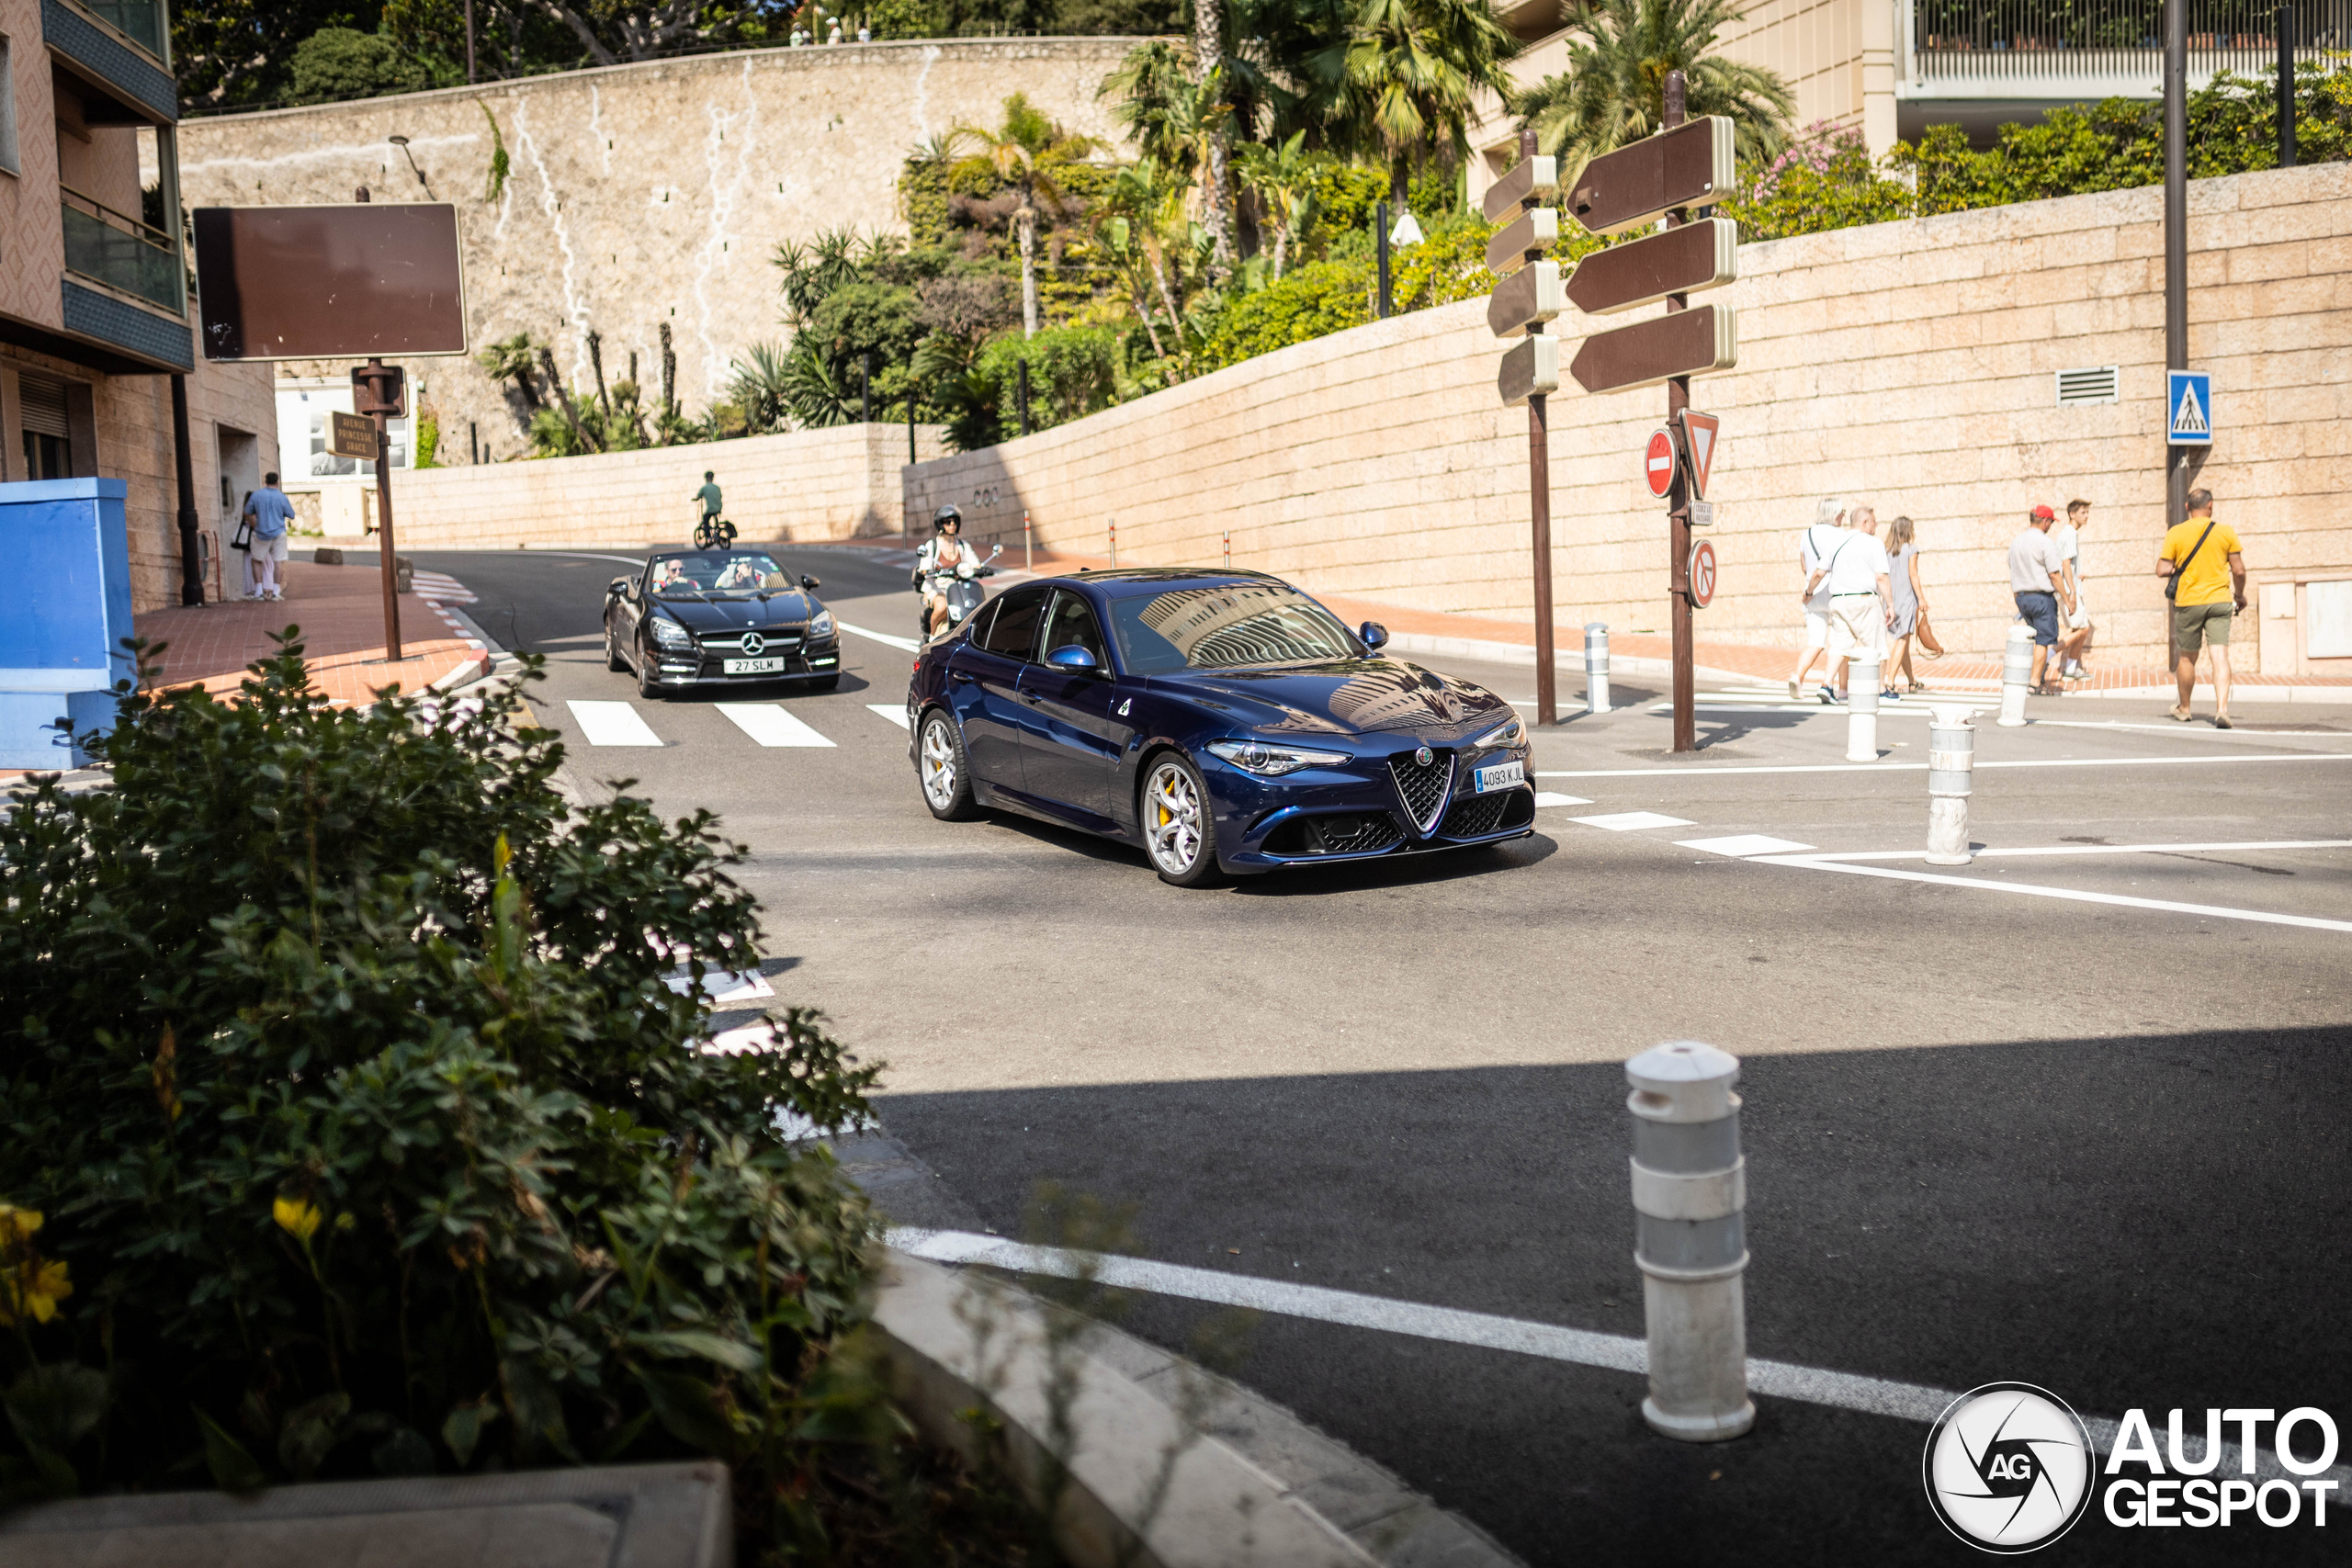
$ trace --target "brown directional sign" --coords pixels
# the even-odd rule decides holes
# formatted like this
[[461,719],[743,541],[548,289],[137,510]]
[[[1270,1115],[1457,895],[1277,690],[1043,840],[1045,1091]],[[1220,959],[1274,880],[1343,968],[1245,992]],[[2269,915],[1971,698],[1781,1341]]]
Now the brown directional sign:
[[1489,222],[1497,221],[1522,206],[1556,193],[1556,160],[1549,155],[1525,158],[1499,179],[1486,194],[1482,206],[1483,214]]
[[1566,307],[1557,262],[1539,261],[1504,278],[1490,296],[1487,315],[1490,329],[1498,336],[1509,336],[1529,326],[1556,318]]
[[1644,224],[1676,208],[1711,204],[1727,198],[1735,191],[1732,121],[1713,115],[1643,140],[1589,163],[1570,185],[1566,204],[1577,221],[1591,233],[1612,234]]
[[1530,254],[1549,250],[1558,240],[1558,212],[1552,209],[1535,209],[1523,213],[1518,220],[1497,233],[1488,243],[1485,257],[1488,270],[1498,276],[1505,276],[1524,265]]
[[1588,314],[1612,313],[1656,302],[1672,294],[1697,292],[1727,284],[1736,278],[1737,225],[1728,219],[1715,218],[1589,254],[1579,261],[1565,289],[1567,300]]
[[1671,378],[1730,368],[1736,364],[1736,312],[1730,307],[1711,305],[1676,312],[1587,338],[1567,369],[1576,381],[1590,393],[1612,392],[1659,384]]
[[1504,355],[1498,378],[1498,390],[1506,407],[1521,406],[1532,397],[1555,391],[1560,385],[1559,358],[1560,339],[1538,333],[1521,340]]
[[334,455],[347,458],[372,461],[378,457],[378,437],[373,420],[364,416],[330,411],[329,451]]
[[459,230],[453,204],[375,204],[195,209],[191,216],[204,355],[209,361],[456,355],[468,351]]

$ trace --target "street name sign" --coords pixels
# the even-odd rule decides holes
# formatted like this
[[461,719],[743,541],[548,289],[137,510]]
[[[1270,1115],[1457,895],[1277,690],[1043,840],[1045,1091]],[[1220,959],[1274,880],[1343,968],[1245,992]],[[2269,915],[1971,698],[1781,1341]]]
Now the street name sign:
[[1521,339],[1504,355],[1498,378],[1498,389],[1505,407],[1521,407],[1532,397],[1557,391],[1560,385],[1559,338],[1539,333]]
[[1689,502],[1688,511],[1689,525],[1693,527],[1712,526],[1713,523],[1713,504],[1701,500],[1694,500]]
[[1527,211],[1491,238],[1485,254],[1487,269],[1498,277],[1509,276],[1556,243],[1559,236],[1557,209],[1540,208]]
[[1568,367],[1571,376],[1588,393],[1613,392],[1657,385],[1675,378],[1728,368],[1736,364],[1736,315],[1731,307],[1708,305],[1639,322],[1585,339]]
[[373,462],[378,457],[378,435],[372,418],[331,410],[330,413],[329,449],[334,456]]
[[1685,408],[1678,416],[1682,427],[1682,446],[1690,472],[1693,497],[1703,502],[1716,448],[1721,418]]
[[1562,284],[1559,263],[1546,260],[1534,263],[1503,279],[1490,296],[1487,316],[1490,330],[1498,337],[1508,337],[1526,327],[1555,319],[1565,311],[1566,301]]
[[2167,372],[2167,444],[2177,446],[2211,446],[2212,440],[2211,378],[2210,374],[2175,370]]
[[1645,458],[1645,478],[1653,495],[1663,498],[1671,491],[1678,457],[1674,437],[1668,430],[1659,429],[1648,439]]
[[1578,222],[1590,233],[1608,235],[1639,227],[1677,208],[1711,205],[1728,197],[1736,188],[1733,123],[1728,118],[1711,115],[1646,138],[1589,163],[1575,180],[1566,205]]
[[1659,301],[1672,294],[1705,291],[1736,280],[1737,225],[1729,219],[1713,218],[1586,254],[1566,284],[1566,300],[1587,314],[1614,313]]
[[1484,217],[1491,223],[1524,206],[1557,192],[1556,159],[1547,155],[1525,157],[1487,191],[1481,207]]
[[1702,540],[1695,544],[1691,552],[1689,570],[1689,600],[1694,608],[1707,608],[1714,592],[1717,580],[1717,566],[1716,554],[1711,542]]

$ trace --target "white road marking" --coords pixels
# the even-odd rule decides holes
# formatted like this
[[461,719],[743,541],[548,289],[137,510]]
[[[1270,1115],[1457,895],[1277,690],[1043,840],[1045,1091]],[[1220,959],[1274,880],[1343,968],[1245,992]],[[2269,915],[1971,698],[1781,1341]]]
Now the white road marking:
[[[1974,849],[1976,858],[1994,856],[2060,856],[2140,853],[2182,853],[2230,851],[2237,852],[2352,848],[2352,840],[2164,843],[2117,845],[2068,845]],[[1888,861],[1925,859],[1926,851],[1816,853],[1806,858],[1820,861]]]
[[1676,841],[1679,846],[1734,857],[1787,853],[1810,850],[1813,846],[1753,833],[1724,837]]
[[[775,994],[763,976],[754,970],[733,973],[707,969],[701,985],[707,998],[713,1004],[745,1001],[772,997]],[[695,987],[691,976],[683,971],[664,976],[665,985],[679,995],[686,995]]]
[[625,557],[605,553],[545,549],[537,549],[515,553],[537,556],[553,556],[572,558],[602,559],[619,562],[642,569],[649,556]]
[[763,748],[833,748],[835,743],[778,704],[722,703],[715,705],[718,711]]
[[[1061,1278],[1090,1278],[1107,1287],[1137,1291],[1342,1325],[1499,1350],[1637,1375],[1647,1374],[1645,1339],[1152,1260],[1029,1246],[979,1234],[902,1227],[886,1233],[887,1245],[909,1255],[949,1265],[978,1265],[1014,1272]],[[1961,1395],[1954,1391],[1750,1356],[1747,1363],[1749,1388],[1757,1393],[1930,1425]],[[2111,1450],[2118,1430],[2114,1420],[2093,1416],[2085,1422],[2099,1449]],[[2256,1474],[2285,1476],[2271,1450],[2256,1450]],[[2324,1473],[2340,1480],[2352,1479],[2352,1465],[2340,1464]],[[2234,1445],[2224,1445],[2223,1463],[2234,1467],[2239,1453]]]
[[903,730],[910,729],[910,725],[903,704],[870,704],[865,705],[870,711],[891,722]]
[[1612,831],[1626,831],[1693,825],[1690,820],[1653,812],[1635,811],[1574,818],[1570,819],[1580,824]]
[[[1927,763],[1883,761],[1870,763],[1544,771],[1534,773],[1534,778],[1695,777],[1720,775],[1861,772],[1885,773],[1899,771],[1927,771]],[[2115,765],[2199,764],[2270,761],[2296,762],[2352,761],[2352,752],[2225,755],[1989,761],[1980,758],[1974,763],[1975,770],[2051,767],[2084,767]]]
[[1538,791],[1534,798],[1534,805],[1540,808],[1579,806],[1592,803],[1589,799],[1555,792]]
[[867,629],[836,619],[836,625],[840,630],[887,645],[909,652],[920,651],[922,645],[915,640]]
[[2040,897],[2187,914],[2201,918],[2230,919],[2352,933],[2352,922],[2301,916],[1993,880],[1946,875],[1837,862],[1801,855],[1759,857],[1749,863],[1783,865],[1799,868]]
[[2345,732],[2337,730],[2271,730],[2249,731],[2242,728],[2225,731],[2191,726],[2185,728],[2176,721],[2160,724],[2104,721],[2035,719],[2034,724],[2041,727],[2154,731],[2177,735],[2181,737],[2245,739],[2267,743],[2279,738],[2346,739]]
[[646,723],[630,703],[624,701],[589,701],[567,699],[567,705],[589,745],[602,747],[661,747],[665,744]]

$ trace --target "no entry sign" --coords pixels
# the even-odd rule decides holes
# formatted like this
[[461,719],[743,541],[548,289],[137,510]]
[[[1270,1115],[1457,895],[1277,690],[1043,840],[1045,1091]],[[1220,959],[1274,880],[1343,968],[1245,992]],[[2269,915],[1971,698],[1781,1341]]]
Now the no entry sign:
[[1703,608],[1709,604],[1715,590],[1717,575],[1716,554],[1711,542],[1702,540],[1693,547],[1689,566],[1689,601],[1694,608]]
[[1674,439],[1668,431],[1661,429],[1654,432],[1647,444],[1645,459],[1645,479],[1654,496],[1665,498],[1672,489],[1677,457]]

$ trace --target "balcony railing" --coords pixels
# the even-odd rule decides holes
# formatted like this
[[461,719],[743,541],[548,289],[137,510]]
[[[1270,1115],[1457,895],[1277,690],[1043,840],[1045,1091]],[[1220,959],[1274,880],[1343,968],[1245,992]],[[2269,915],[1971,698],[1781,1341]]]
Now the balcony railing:
[[168,61],[168,26],[163,0],[72,0],[80,9],[101,20],[153,56],[160,64]]
[[185,317],[185,274],[179,250],[170,234],[108,208],[84,194],[62,186],[65,264],[67,270],[160,307],[177,315]]
[[[1908,78],[1931,92],[1938,86],[1996,88],[2008,84],[2022,96],[2064,94],[2068,83],[2080,83],[2086,96],[2096,96],[2120,83],[2146,84],[2143,93],[2153,92],[2161,76],[2163,0],[1911,0],[1907,21]],[[2278,48],[2277,6],[2259,0],[2188,0],[2188,70],[2200,83],[2223,71],[2256,77],[2276,73]],[[2298,59],[2319,59],[2352,45],[2352,0],[2302,0],[2290,6]]]

